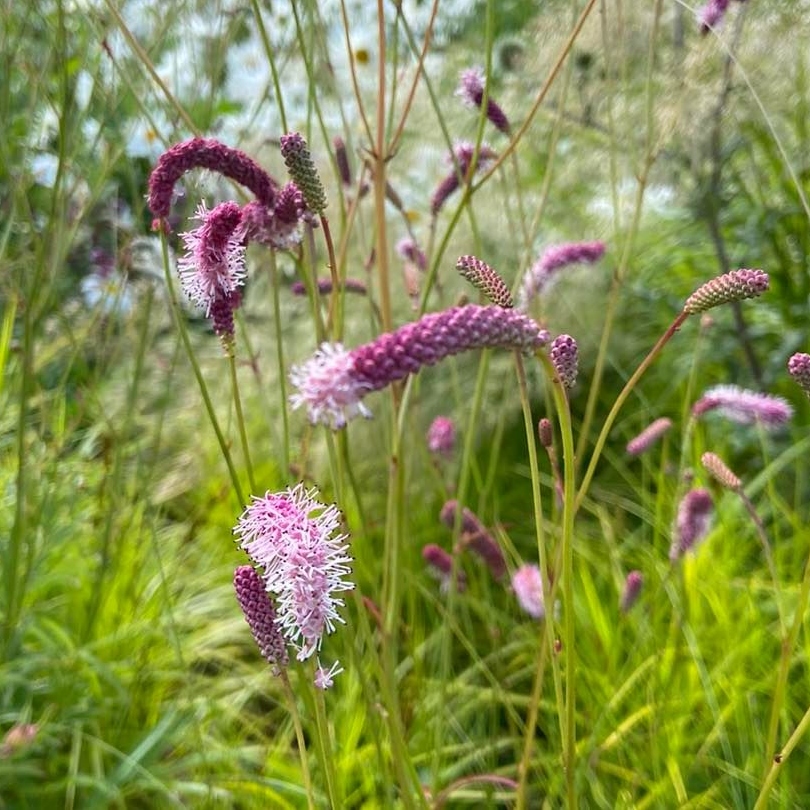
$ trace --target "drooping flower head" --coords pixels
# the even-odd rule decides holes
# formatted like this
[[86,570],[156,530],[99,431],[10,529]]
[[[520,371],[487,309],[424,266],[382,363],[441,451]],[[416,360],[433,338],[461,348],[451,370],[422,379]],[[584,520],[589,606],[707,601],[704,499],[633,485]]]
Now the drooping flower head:
[[555,338],[552,342],[549,354],[558,379],[565,389],[571,389],[575,385],[578,372],[578,347],[574,338],[566,334],[562,334]]
[[810,397],[810,354],[804,353],[795,353],[790,358],[788,362],[788,369],[789,373],[794,380],[802,389],[807,396]]
[[700,286],[685,302],[683,310],[690,315],[704,312],[709,309],[727,303],[757,297],[769,289],[769,275],[760,269],[738,269],[714,278]]
[[462,277],[483,293],[489,301],[498,306],[509,308],[513,307],[512,294],[500,274],[483,261],[472,255],[464,255],[457,260],[456,267]]
[[693,415],[697,417],[709,411],[715,410],[725,417],[739,424],[752,424],[759,423],[768,429],[775,429],[789,421],[793,413],[792,406],[782,397],[760,393],[732,385],[718,385],[707,390],[692,408]]
[[450,161],[453,167],[451,172],[440,183],[435,190],[431,198],[431,213],[437,215],[451,194],[457,190],[464,179],[478,171],[483,170],[497,157],[497,153],[485,144],[481,144],[478,153],[477,160],[473,166],[476,150],[474,144],[467,142],[460,142],[454,146]]
[[244,565],[237,568],[234,575],[234,585],[238,601],[262,656],[273,666],[286,666],[289,660],[284,639],[277,621],[276,613],[271,598],[266,591],[264,582],[252,565]]
[[451,418],[444,416],[437,416],[430,425],[427,436],[427,442],[430,452],[436,454],[443,456],[450,456],[455,448],[456,440],[456,431],[455,424]]
[[276,249],[287,249],[298,244],[301,239],[300,223],[312,215],[307,210],[303,195],[294,182],[288,182],[278,193],[275,206],[272,210],[257,201],[246,204],[243,209],[243,228],[246,241],[258,243]]
[[518,297],[518,307],[524,310],[533,299],[547,291],[558,276],[557,270],[576,264],[594,264],[603,257],[606,249],[605,243],[600,241],[563,243],[549,246],[538,260],[523,276]]
[[383,334],[371,342],[349,351],[339,344],[324,343],[311,359],[291,370],[290,380],[298,391],[289,398],[294,409],[305,404],[312,423],[319,422],[339,428],[356,415],[371,416],[361,401],[365,395],[417,372],[424,366],[434,365],[446,357],[477,348],[508,348],[526,352],[538,348],[548,340],[548,333],[524,314],[496,306],[481,306],[470,304],[427,315],[392,332]]
[[545,615],[545,608],[542,577],[540,570],[536,564],[525,564],[516,570],[511,579],[512,588],[522,609],[529,615],[537,619],[542,619]]
[[427,268],[427,258],[424,252],[413,238],[409,237],[404,237],[396,243],[395,249],[398,256],[404,260],[410,262],[420,270],[424,272]]
[[724,487],[732,491],[739,492],[742,486],[741,480],[726,464],[716,453],[707,452],[702,454],[701,459],[701,463],[704,468],[710,475]]
[[[475,67],[461,72],[460,81],[456,94],[461,97],[468,106],[478,108],[482,107],[485,85],[485,77],[481,68]],[[487,98],[486,116],[497,129],[505,134],[509,134],[510,128],[508,119],[503,110],[492,98]]]
[[353,589],[353,584],[345,579],[351,572],[346,535],[334,533],[340,528],[341,517],[337,507],[317,502],[315,489],[306,491],[301,483],[284,492],[257,497],[247,506],[234,529],[240,545],[260,570],[267,591],[274,596],[279,627],[287,642],[296,648],[298,660],[304,660],[320,649],[323,634],[334,632],[336,623],[344,623],[337,610],[345,603],[334,594]]
[[449,528],[454,528],[457,520],[460,520],[461,538],[461,548],[468,547],[482,559],[496,580],[502,579],[506,572],[506,562],[500,546],[473,511],[465,507],[461,507],[457,500],[453,499],[445,503],[440,513],[440,520]]
[[666,417],[662,417],[655,420],[627,444],[626,451],[630,456],[637,456],[644,453],[668,431],[672,426],[672,420]]
[[[441,581],[441,589],[444,593],[449,590],[453,571],[453,558],[449,553],[439,546],[434,544],[426,544],[422,550],[422,555],[430,570]],[[466,577],[463,571],[457,566],[456,574],[457,592],[463,592],[466,588]]]
[[195,217],[202,224],[197,228],[181,235],[187,252],[178,261],[178,271],[183,289],[188,298],[213,319],[215,331],[221,335],[233,335],[232,315],[241,301],[239,290],[246,278],[245,249],[241,225],[243,212],[235,202],[224,202],[209,211],[203,202],[200,206]]
[[713,508],[712,498],[707,489],[697,488],[691,490],[684,496],[679,505],[676,520],[669,556],[670,560],[674,562],[695,546],[707,533],[710,525]]

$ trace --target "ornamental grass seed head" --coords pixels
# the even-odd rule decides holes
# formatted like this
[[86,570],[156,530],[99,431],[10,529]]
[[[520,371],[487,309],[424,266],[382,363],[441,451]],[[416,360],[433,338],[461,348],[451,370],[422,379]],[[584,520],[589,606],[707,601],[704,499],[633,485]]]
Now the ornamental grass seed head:
[[348,554],[347,535],[336,533],[341,524],[341,514],[334,505],[326,505],[316,500],[317,490],[306,490],[301,483],[283,492],[255,497],[240,517],[234,531],[240,545],[259,569],[267,591],[274,596],[278,624],[286,641],[296,649],[298,660],[305,660],[320,649],[324,634],[333,632],[337,623],[345,623],[338,611],[345,603],[336,595],[355,586],[345,578],[351,575],[351,558]]
[[289,399],[293,408],[306,406],[312,423],[322,422],[335,429],[343,427],[348,420],[359,415],[370,417],[370,412],[361,401],[369,392],[379,390],[418,371],[424,366],[432,366],[449,356],[477,348],[505,348],[528,352],[547,343],[549,333],[524,314],[500,307],[469,304],[426,315],[389,333],[384,333],[371,342],[349,351],[340,344],[323,343],[312,358],[291,370],[290,381],[297,390]]
[[684,305],[683,311],[689,314],[697,314],[726,303],[757,297],[769,289],[769,275],[760,269],[738,269],[714,278],[700,286],[687,300]]
[[521,607],[527,614],[536,619],[543,619],[545,615],[545,609],[542,577],[539,567],[533,564],[525,564],[516,570],[511,579],[511,585]]
[[629,442],[626,447],[626,452],[631,456],[637,456],[644,453],[668,431],[672,426],[672,419],[663,417],[655,420]]
[[708,389],[692,408],[693,416],[698,417],[707,412],[715,410],[726,418],[739,424],[749,425],[758,423],[767,429],[775,429],[790,421],[794,409],[784,398],[752,391],[733,385],[719,385]]
[[675,562],[705,537],[709,530],[713,508],[712,498],[707,489],[696,488],[689,491],[682,499],[678,508],[672,542],[669,555],[670,561]]

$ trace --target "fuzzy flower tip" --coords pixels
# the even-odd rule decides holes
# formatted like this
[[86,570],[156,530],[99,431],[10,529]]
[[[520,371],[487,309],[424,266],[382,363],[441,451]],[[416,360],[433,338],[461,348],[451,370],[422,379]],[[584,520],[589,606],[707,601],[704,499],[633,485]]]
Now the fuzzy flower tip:
[[474,143],[462,142],[455,145],[449,161],[453,164],[453,170],[440,183],[435,190],[431,198],[431,212],[436,216],[447,200],[460,187],[461,182],[477,171],[485,169],[498,155],[486,144],[480,144],[477,159],[474,163],[476,149]]
[[637,456],[644,453],[668,431],[672,426],[672,422],[670,418],[663,417],[655,420],[627,444],[626,451],[630,456]]
[[536,619],[542,619],[545,615],[545,607],[541,572],[537,565],[527,564],[517,569],[513,575],[511,581],[512,588],[522,609],[529,615]]
[[670,560],[674,562],[695,546],[707,534],[710,524],[713,506],[710,493],[706,489],[698,488],[688,492],[680,502],[676,518],[676,524],[669,556]]
[[575,384],[578,371],[578,347],[574,338],[567,334],[563,334],[555,338],[551,345],[550,352],[550,357],[559,381],[567,389],[571,389]]
[[232,331],[223,323],[238,305],[241,300],[236,294],[246,279],[245,250],[243,238],[241,208],[234,202],[224,202],[209,211],[204,203],[200,205],[195,218],[202,223],[199,227],[181,235],[187,254],[178,260],[178,271],[183,289],[188,298],[205,312],[206,316],[215,316],[215,327],[219,333]]
[[620,609],[622,613],[627,613],[633,606],[636,602],[640,594],[643,584],[643,576],[640,571],[634,570],[627,575],[620,600]]
[[511,308],[513,304],[511,293],[502,277],[489,265],[474,256],[464,255],[457,260],[456,267],[462,277],[483,293],[489,301],[498,306],[505,308]]
[[[426,544],[422,550],[422,555],[430,571],[440,580],[442,592],[447,592],[450,588],[453,569],[453,559],[451,555],[439,546],[434,544]],[[462,593],[466,588],[466,577],[463,571],[457,567],[456,576],[457,590]]]
[[440,513],[440,520],[449,528],[454,528],[457,520],[460,520],[461,538],[462,547],[467,546],[483,560],[496,580],[502,579],[506,572],[506,564],[503,553],[499,545],[476,515],[466,507],[462,509],[457,500],[450,500],[444,504]]
[[290,379],[297,391],[290,399],[293,408],[306,406],[312,423],[321,422],[338,429],[356,415],[370,416],[360,400],[370,391],[379,390],[418,371],[424,366],[432,366],[448,356],[479,348],[506,348],[529,352],[547,343],[549,333],[523,314],[496,306],[480,306],[470,304],[427,315],[392,332],[383,334],[373,341],[350,351],[337,344],[324,343],[311,359],[291,370]]
[[345,603],[334,594],[353,589],[353,584],[345,579],[351,573],[346,534],[335,534],[341,523],[340,511],[334,506],[317,502],[315,490],[306,491],[301,483],[285,492],[256,497],[240,517],[234,531],[242,548],[261,570],[266,590],[274,596],[279,628],[287,642],[296,649],[298,660],[305,660],[320,649],[323,634],[333,632],[337,623],[344,623],[337,610]]
[[148,205],[154,216],[160,220],[169,216],[174,186],[183,174],[195,168],[203,168],[218,172],[249,189],[260,203],[272,210],[275,203],[276,185],[273,179],[245,153],[227,146],[213,139],[195,138],[175,145],[162,155],[149,178]]
[[285,666],[289,663],[285,644],[271,599],[265,589],[264,581],[251,565],[243,565],[236,569],[234,576],[234,585],[238,601],[262,656],[273,666]]
[[769,275],[760,269],[738,269],[712,279],[699,287],[687,300],[684,305],[683,311],[689,314],[698,314],[716,306],[731,302],[757,297],[769,289]]
[[768,429],[775,429],[789,421],[793,413],[792,406],[782,397],[755,392],[732,385],[718,385],[707,390],[693,407],[692,412],[695,417],[712,410],[716,410],[725,417],[739,424],[752,424],[759,423]]
[[577,264],[594,264],[604,256],[606,249],[605,242],[598,241],[564,243],[549,246],[540,257],[525,274],[522,280],[518,300],[518,307],[524,308],[534,299],[548,290],[557,277],[557,271],[565,267]]
[[280,140],[281,148],[281,153],[290,176],[302,193],[309,209],[318,214],[322,214],[327,205],[327,198],[322,184],[318,175],[307,144],[304,138],[297,131],[282,136]]
[[437,416],[430,425],[427,436],[427,442],[430,452],[439,455],[447,457],[451,455],[455,447],[456,439],[456,431],[454,422],[451,418],[443,416]]
[[314,679],[314,685],[319,689],[324,691],[332,687],[336,676],[344,671],[337,661],[327,670],[319,663]]
[[802,389],[807,396],[810,397],[810,354],[804,353],[796,353],[790,357],[788,364],[788,369],[789,373],[794,380]]
[[[481,108],[483,101],[485,87],[483,71],[479,68],[471,68],[461,72],[459,85],[456,94],[462,98],[465,103],[472,107]],[[487,98],[486,114],[488,119],[497,129],[505,134],[509,134],[510,128],[508,119],[500,106],[492,98]]]

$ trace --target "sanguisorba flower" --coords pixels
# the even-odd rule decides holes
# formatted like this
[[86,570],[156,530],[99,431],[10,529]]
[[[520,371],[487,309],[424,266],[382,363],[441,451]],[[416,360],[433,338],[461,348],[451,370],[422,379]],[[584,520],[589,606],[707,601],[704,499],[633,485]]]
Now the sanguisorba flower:
[[549,354],[559,382],[567,389],[574,388],[578,372],[578,346],[575,339],[569,335],[563,334],[555,338],[551,345]]
[[320,422],[338,429],[356,415],[371,416],[361,400],[369,392],[381,389],[451,355],[478,348],[507,348],[527,352],[540,347],[548,341],[548,332],[524,314],[497,306],[482,306],[470,304],[429,314],[392,332],[383,334],[371,342],[349,351],[340,344],[323,343],[312,358],[291,370],[290,379],[297,392],[289,398],[294,409],[306,405],[312,423]]
[[525,564],[516,570],[511,579],[512,588],[522,609],[529,615],[537,619],[542,619],[545,615],[545,605],[541,572],[537,565]]
[[440,513],[440,520],[449,528],[455,528],[456,521],[460,521],[461,539],[461,548],[468,547],[483,560],[496,580],[502,579],[506,572],[506,562],[501,547],[474,512],[466,507],[462,508],[457,500],[453,499],[446,502],[443,506]]
[[634,570],[627,575],[620,600],[620,609],[622,613],[627,613],[633,606],[636,602],[641,592],[643,584],[643,576],[640,571]]
[[540,257],[524,275],[518,297],[518,308],[525,308],[533,299],[546,291],[557,278],[557,271],[562,268],[576,264],[594,264],[603,257],[606,249],[605,243],[601,241],[563,243],[549,246]]
[[[422,550],[422,556],[431,571],[440,581],[442,591],[447,592],[450,588],[453,569],[453,558],[449,553],[439,546],[434,544],[426,544]],[[463,571],[457,565],[456,574],[457,591],[462,592],[466,589],[466,577]]]
[[278,624],[284,637],[297,651],[297,660],[305,660],[320,649],[324,634],[333,632],[336,624],[344,622],[337,610],[345,603],[334,594],[353,589],[353,583],[344,579],[350,575],[352,558],[348,554],[347,535],[336,533],[341,524],[341,512],[333,505],[326,505],[316,500],[317,492],[299,484],[283,492],[255,497],[242,513],[234,530],[241,546],[261,572],[267,591],[274,596]]
[[263,580],[252,565],[244,565],[237,568],[234,575],[234,586],[238,601],[262,656],[273,666],[287,666],[288,658],[285,641],[278,623],[276,612]]
[[788,362],[788,369],[789,373],[793,379],[802,389],[807,396],[810,397],[810,354],[800,352],[792,355]]
[[683,311],[691,315],[701,313],[723,304],[757,297],[769,289],[769,275],[760,269],[743,269],[732,271],[711,279],[703,284],[688,298],[683,307]]
[[740,424],[753,424],[758,423],[769,429],[775,429],[789,421],[793,413],[793,408],[784,398],[752,391],[733,385],[719,385],[708,389],[692,408],[693,415],[697,417],[709,411],[715,410],[730,420]]
[[444,416],[437,416],[430,425],[427,435],[427,445],[431,453],[447,457],[452,454],[456,443],[456,431],[455,424],[451,418]]
[[666,417],[662,417],[655,420],[642,431],[627,444],[626,449],[627,455],[636,456],[640,455],[645,452],[667,432],[672,426],[672,420]]
[[[459,85],[456,92],[467,105],[478,108],[482,107],[485,85],[485,77],[481,68],[476,67],[461,71]],[[491,97],[487,99],[486,115],[489,120],[497,129],[505,134],[509,134],[510,128],[508,119],[503,110]]]
[[498,272],[486,263],[472,255],[464,255],[457,260],[456,267],[462,277],[483,293],[490,302],[505,308],[511,308],[513,304],[511,293],[505,282]]
[[473,167],[476,150],[475,145],[468,142],[460,142],[454,146],[449,161],[453,167],[451,172],[440,183],[435,190],[431,198],[431,212],[436,216],[447,200],[461,185],[461,181],[477,171],[485,169],[497,156],[496,152],[485,144],[481,144],[478,150],[477,159]]
[[695,546],[707,533],[710,525],[713,508],[712,498],[708,490],[701,488],[696,488],[689,491],[682,499],[678,508],[669,556],[670,560],[674,562]]

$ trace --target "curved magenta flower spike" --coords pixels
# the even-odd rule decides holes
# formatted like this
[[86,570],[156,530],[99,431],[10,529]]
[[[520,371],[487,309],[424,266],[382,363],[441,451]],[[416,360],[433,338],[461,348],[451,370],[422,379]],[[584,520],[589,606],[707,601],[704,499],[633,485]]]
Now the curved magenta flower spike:
[[724,487],[732,491],[737,492],[741,491],[742,483],[740,479],[725,463],[718,455],[710,452],[702,453],[701,460],[701,464],[707,472]]
[[220,173],[250,190],[259,202],[271,210],[275,205],[277,185],[267,172],[243,152],[229,147],[214,139],[193,138],[172,147],[161,156],[150,176],[148,202],[150,210],[159,221],[169,216],[174,186],[183,174],[195,168],[204,168]]
[[456,268],[462,276],[485,295],[490,302],[504,308],[511,308],[513,304],[511,292],[500,274],[483,261],[472,255],[466,255],[458,258]]
[[689,314],[696,314],[704,312],[709,309],[727,303],[757,297],[769,289],[769,275],[760,269],[738,269],[714,278],[700,286],[687,300],[684,305],[683,311]]
[[511,585],[521,607],[527,614],[536,619],[541,619],[545,617],[545,607],[542,578],[540,570],[537,565],[527,564],[517,569],[512,576]]
[[[456,94],[460,96],[468,106],[481,109],[485,87],[484,82],[485,77],[481,68],[476,67],[462,71],[460,75],[460,82]],[[500,131],[508,135],[510,131],[509,121],[502,109],[492,98],[488,98],[486,112],[488,120]]]
[[252,565],[244,565],[237,568],[234,575],[234,586],[238,601],[262,656],[273,666],[287,666],[289,660],[284,639],[277,621],[276,612],[271,599],[266,591],[264,582]]
[[674,562],[695,546],[699,541],[703,539],[709,530],[713,508],[713,502],[710,494],[707,489],[698,488],[689,491],[680,502],[677,513],[675,529],[669,555],[670,561]]
[[[422,557],[430,569],[440,581],[442,592],[449,591],[453,567],[453,558],[447,551],[435,544],[426,544],[422,550]],[[457,567],[456,576],[457,588],[458,592],[463,592],[466,588],[466,576],[461,569]]]
[[339,344],[323,344],[311,359],[291,370],[290,379],[297,392],[289,398],[293,408],[306,406],[312,423],[322,422],[336,429],[344,426],[348,420],[358,415],[369,417],[370,413],[361,401],[369,392],[381,389],[451,355],[478,348],[506,348],[527,352],[540,347],[548,341],[548,332],[524,314],[496,306],[481,306],[470,304],[427,315],[392,332],[383,334],[373,341],[350,351]]
[[304,660],[320,649],[323,635],[334,631],[336,624],[345,622],[337,612],[345,603],[334,594],[351,589],[355,586],[344,578],[350,575],[352,558],[348,555],[347,534],[335,534],[341,523],[340,511],[333,505],[326,505],[316,500],[317,490],[305,490],[301,483],[283,492],[257,497],[247,506],[234,529],[240,545],[261,570],[266,590],[274,595],[279,626],[287,642],[296,648],[298,660]]
[[626,447],[626,452],[632,456],[637,456],[643,454],[669,430],[672,426],[672,419],[663,417],[655,420],[629,442]]
[[302,220],[312,216],[307,210],[302,191],[292,182],[288,182],[278,193],[275,206],[272,210],[256,200],[243,207],[243,227],[246,241],[259,243],[275,249],[287,249],[299,244],[301,237],[299,226]]
[[[465,507],[461,510],[461,536],[462,546],[469,546],[485,563],[496,580],[502,579],[506,572],[506,563],[501,548],[477,516],[469,509]],[[445,503],[440,513],[440,520],[449,528],[454,528],[458,511],[461,507],[457,500],[453,499]]]
[[437,416],[430,425],[427,436],[427,442],[430,452],[441,456],[448,457],[452,454],[455,448],[456,440],[456,432],[455,423],[449,417],[441,416]]
[[810,354],[804,353],[795,353],[790,358],[788,362],[788,369],[789,373],[794,380],[802,389],[807,396],[810,397]]
[[768,429],[775,429],[789,421],[793,414],[793,408],[784,398],[752,391],[733,385],[718,385],[707,390],[692,408],[692,414],[697,417],[709,411],[716,410],[725,417],[739,424],[750,424],[759,423]]
[[436,216],[447,200],[459,187],[464,179],[478,171],[484,169],[497,157],[497,153],[485,144],[481,144],[478,153],[478,158],[474,167],[472,165],[475,154],[475,145],[468,142],[460,142],[453,147],[453,154],[448,158],[454,169],[440,183],[431,197],[431,213]]
[[518,297],[518,306],[525,309],[531,301],[548,290],[557,277],[557,271],[565,267],[576,264],[594,264],[604,256],[606,249],[605,243],[601,241],[590,241],[586,242],[570,242],[549,246],[542,255],[523,276]]

